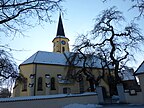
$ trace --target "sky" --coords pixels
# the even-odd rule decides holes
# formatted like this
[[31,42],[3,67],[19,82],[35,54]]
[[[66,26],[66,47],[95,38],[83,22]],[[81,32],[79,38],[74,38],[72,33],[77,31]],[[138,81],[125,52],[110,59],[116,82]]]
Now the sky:
[[[66,37],[70,39],[70,49],[72,49],[72,45],[74,44],[76,37],[80,34],[85,34],[91,30],[93,29],[95,21],[94,20],[100,13],[103,10],[109,8],[113,6],[117,6],[117,9],[123,12],[123,14],[128,22],[136,15],[138,15],[137,11],[135,10],[129,10],[129,9],[132,4],[129,0],[110,0],[107,2],[103,3],[102,0],[64,0],[66,1],[61,4],[66,11],[65,11],[63,16],[62,17],[63,24],[65,32]],[[18,65],[31,56],[38,51],[45,51],[52,52],[53,50],[53,45],[52,40],[55,38],[56,34],[59,16],[59,12],[55,12],[53,15],[52,19],[54,22],[52,23],[46,22],[42,25],[38,25],[33,28],[28,30],[23,33],[27,36],[16,36],[15,38],[11,37],[4,37],[3,36],[2,41],[4,44],[8,44],[11,48],[19,50],[24,50],[22,51],[13,51],[11,52],[16,61],[17,65]],[[143,55],[139,56],[138,54],[137,59],[138,63],[130,65],[135,67],[133,68],[137,68],[141,63],[144,59]],[[143,18],[139,21],[136,22],[140,24],[140,28],[144,28],[144,22]],[[144,33],[144,29],[143,30],[142,32]]]

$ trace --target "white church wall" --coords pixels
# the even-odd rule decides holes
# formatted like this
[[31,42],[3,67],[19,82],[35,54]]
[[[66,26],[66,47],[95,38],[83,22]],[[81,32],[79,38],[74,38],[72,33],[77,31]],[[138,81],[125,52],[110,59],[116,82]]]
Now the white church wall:
[[128,93],[125,93],[126,103],[135,104],[144,104],[143,95],[142,97],[142,92],[137,92],[136,95],[130,95],[129,91]]

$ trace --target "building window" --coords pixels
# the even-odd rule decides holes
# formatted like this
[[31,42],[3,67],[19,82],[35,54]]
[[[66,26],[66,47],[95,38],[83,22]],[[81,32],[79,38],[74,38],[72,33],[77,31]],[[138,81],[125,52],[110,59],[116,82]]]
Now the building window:
[[27,78],[24,78],[22,85],[22,91],[27,91]]
[[62,51],[65,52],[65,47],[62,47]]
[[66,87],[67,88],[63,88],[63,94],[70,94],[71,93],[71,89]]
[[39,77],[38,80],[38,89],[36,90],[41,91],[42,91],[42,77]]
[[84,93],[84,83],[83,78],[79,83],[79,85],[80,93]]
[[56,90],[55,85],[55,78],[53,76],[51,79],[51,90]]

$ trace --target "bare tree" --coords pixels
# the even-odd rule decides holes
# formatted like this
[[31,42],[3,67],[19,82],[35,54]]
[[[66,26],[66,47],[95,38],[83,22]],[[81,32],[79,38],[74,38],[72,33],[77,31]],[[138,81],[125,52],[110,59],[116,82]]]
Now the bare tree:
[[[93,39],[97,40],[100,39],[100,41],[95,44],[96,43],[92,43],[93,47],[94,47],[102,54],[106,53],[109,54],[108,59],[106,60],[110,61],[115,68],[115,72],[116,82],[118,81],[118,75],[119,65],[122,64],[132,57],[133,57],[133,54],[134,50],[139,49],[139,45],[143,43],[144,38],[140,32],[140,30],[135,23],[131,23],[127,26],[126,26],[121,29],[120,29],[123,23],[124,19],[121,12],[116,10],[115,6],[111,8],[103,11],[102,14],[101,13],[97,19],[96,17],[96,23],[93,30],[92,29]],[[103,50],[102,52],[98,49],[100,48]]]
[[[37,24],[41,24],[41,21],[51,21],[51,17],[54,12],[58,10],[61,11],[62,11],[62,6],[61,8],[60,3],[64,0],[0,0],[0,30],[1,36],[14,36],[18,33],[20,33],[20,35],[23,35],[23,31],[27,29],[28,27],[32,27],[36,25]],[[0,45],[0,81],[1,85],[7,85],[8,88],[12,87],[12,85],[15,80],[18,76],[17,67],[11,54],[10,53],[11,50],[14,50],[4,45]],[[10,51],[7,51],[8,50]]]
[[[107,67],[107,70],[111,71],[112,66],[106,66],[111,64],[107,62],[105,62],[104,58],[102,58],[99,56],[95,55],[95,53],[90,43],[90,40],[84,35],[80,35],[76,40],[76,44],[73,49],[74,53],[70,53],[70,55],[66,55],[65,53],[66,60],[67,58],[67,63],[69,64],[69,68],[67,74],[67,78],[69,79],[73,79],[79,82],[83,81],[84,79],[89,82],[90,87],[89,88],[90,91],[95,91],[95,86],[98,86],[99,83],[101,78],[105,79],[104,73],[106,70]],[[94,76],[93,72],[93,68],[99,68],[101,67],[102,69],[102,74],[98,76]],[[80,66],[82,67],[80,68],[76,68]]]
[[[120,68],[121,68],[120,65],[125,65],[127,62],[128,61],[134,58],[135,51],[139,49],[140,48],[139,45],[142,45],[144,40],[144,38],[139,29],[135,23],[132,23],[128,24],[128,26],[124,23],[124,19],[125,20],[121,12],[116,9],[116,7],[112,7],[112,8],[102,11],[102,12],[96,19],[96,21],[93,29],[90,34],[86,35],[81,35],[79,36],[81,40],[76,44],[75,45],[75,49],[81,54],[84,56],[86,54],[92,54],[98,56],[101,61],[102,61],[101,65],[103,69],[103,73],[106,67],[107,68],[109,72],[109,75],[107,79],[108,79],[110,87],[114,92],[116,88],[116,84],[120,82],[120,79],[118,75]],[[114,69],[114,77],[111,73],[111,67],[110,69],[111,64],[113,65]],[[116,93],[111,93],[111,95],[115,94]],[[102,63],[105,62],[105,64]],[[98,80],[93,80],[96,81]]]
[[12,84],[13,84],[15,80],[18,76],[17,66],[13,59],[11,54],[4,50],[0,50],[0,85],[3,86],[3,85],[8,88],[11,89],[12,88]]
[[139,14],[137,17],[137,18],[142,17],[144,17],[144,0],[130,0],[135,3],[134,4],[131,8],[134,9],[136,8],[137,10],[138,8]]
[[56,11],[57,10],[61,10],[60,3],[63,1],[61,0],[1,0],[0,3],[0,32],[2,32],[6,35],[13,35],[17,33],[21,33],[22,35],[22,30],[24,30],[28,27],[34,25],[34,23],[35,21],[40,23],[42,21],[50,21],[52,13]]
[[[131,7],[128,8],[131,10],[131,9],[137,9],[139,13],[138,16],[136,16],[135,18],[138,18],[139,19],[140,17],[144,17],[144,0],[129,0],[130,1],[133,3]],[[108,0],[102,0],[104,2],[108,1]],[[126,0],[123,0],[123,1],[126,1]],[[127,1],[128,1],[128,0]]]
[[[94,87],[95,83],[96,85],[96,81],[94,75],[92,73],[92,65],[90,67],[90,63],[91,65],[92,63],[90,55],[86,55],[79,49],[77,52],[73,53],[69,56],[67,57],[67,61],[69,65],[69,68],[67,74],[67,79],[73,79],[78,82],[80,82],[84,80],[85,77],[86,79],[89,83],[90,87],[90,91],[94,91],[95,90]],[[81,64],[81,68],[77,69],[76,66],[77,68],[79,64]],[[88,62],[89,60],[89,64]]]

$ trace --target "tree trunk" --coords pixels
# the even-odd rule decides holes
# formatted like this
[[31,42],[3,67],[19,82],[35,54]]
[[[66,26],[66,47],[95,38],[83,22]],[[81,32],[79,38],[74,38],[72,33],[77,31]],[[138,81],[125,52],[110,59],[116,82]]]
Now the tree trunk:
[[93,79],[89,79],[89,81],[91,92],[94,92],[95,91],[94,84],[94,80]]
[[114,69],[115,75],[115,80],[116,86],[119,82],[120,84],[120,79],[118,74],[119,66],[119,62],[117,60],[115,63],[115,71]]

